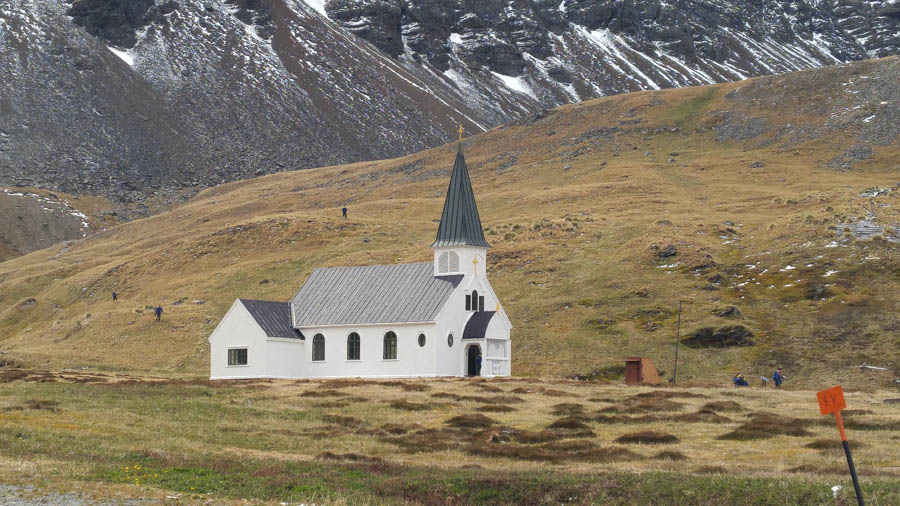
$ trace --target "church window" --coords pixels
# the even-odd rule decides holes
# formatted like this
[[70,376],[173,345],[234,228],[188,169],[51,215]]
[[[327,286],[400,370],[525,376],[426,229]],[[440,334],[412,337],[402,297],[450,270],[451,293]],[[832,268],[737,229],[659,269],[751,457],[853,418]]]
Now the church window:
[[383,359],[386,360],[393,360],[397,359],[397,337],[395,333],[389,330],[384,336]]
[[449,345],[447,346],[452,348],[454,341],[454,337],[452,333],[449,333],[447,339],[447,344]]
[[248,365],[248,352],[247,348],[235,348],[233,349],[228,349],[228,365],[231,366]]
[[471,310],[471,294],[466,294],[465,310],[467,311]]
[[355,332],[351,332],[347,339],[347,360],[360,360],[360,338],[359,334]]
[[313,340],[312,361],[325,361],[325,337],[320,333],[313,336]]
[[484,296],[480,296],[478,300],[478,304],[479,308],[478,310],[483,312],[484,310]]
[[474,311],[478,311],[478,304],[479,298],[477,290],[473,290],[471,297],[471,310]]
[[438,269],[439,273],[458,272],[459,270],[459,257],[457,253],[453,251],[448,251],[440,254],[438,261]]
[[420,333],[418,336],[418,343],[420,347],[424,347],[426,343],[426,337],[424,333]]

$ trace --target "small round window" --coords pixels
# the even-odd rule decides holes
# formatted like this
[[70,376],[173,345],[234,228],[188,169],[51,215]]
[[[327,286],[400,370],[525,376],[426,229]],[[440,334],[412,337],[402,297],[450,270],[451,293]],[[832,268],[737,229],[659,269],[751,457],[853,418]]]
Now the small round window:
[[424,333],[420,333],[418,336],[418,343],[420,347],[424,347],[426,343],[426,337]]
[[451,332],[449,335],[448,333],[447,342],[448,346],[451,347],[453,346],[454,338],[453,334]]

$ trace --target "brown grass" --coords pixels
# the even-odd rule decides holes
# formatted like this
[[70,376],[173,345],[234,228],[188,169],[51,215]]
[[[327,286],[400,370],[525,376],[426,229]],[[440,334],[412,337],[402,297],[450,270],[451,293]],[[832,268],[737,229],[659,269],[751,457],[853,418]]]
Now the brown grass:
[[723,411],[727,412],[732,411],[741,411],[745,409],[738,403],[734,401],[727,400],[725,401],[715,401],[709,402],[703,405],[702,409],[711,411],[716,412]]
[[579,415],[585,412],[585,406],[581,404],[575,403],[562,403],[553,405],[551,413],[558,416],[566,416]]
[[389,404],[391,408],[412,411],[424,411],[432,409],[432,406],[429,404],[413,402],[409,401],[405,399],[391,401]]
[[681,452],[669,450],[665,450],[657,453],[653,457],[653,459],[658,460],[662,460],[681,461],[688,460],[688,457]]
[[636,432],[625,434],[615,439],[615,442],[623,444],[668,444],[680,442],[680,439],[673,435],[665,433],[653,431],[639,431],[641,432]]
[[467,452],[478,457],[505,458],[534,461],[561,462],[580,462],[603,463],[637,460],[643,458],[639,455],[623,448],[603,448],[589,441],[553,441],[537,445],[497,444],[470,447]]
[[719,439],[742,440],[765,439],[780,435],[799,437],[807,436],[811,434],[806,428],[808,421],[775,414],[767,412],[758,412],[750,414],[751,420],[743,424],[734,430],[719,437]]
[[462,428],[484,428],[498,423],[497,421],[481,414],[465,414],[456,416],[445,421],[445,424],[453,427]]
[[554,421],[546,427],[549,429],[582,430],[591,428],[579,417],[573,416],[569,416]]
[[511,406],[499,404],[497,405],[486,405],[476,408],[478,412],[495,413],[507,413],[517,411],[517,409]]
[[[817,439],[803,446],[806,448],[821,450],[843,450],[842,443],[840,439],[836,438],[824,439]],[[868,446],[864,443],[854,440],[849,443],[852,450],[858,448],[864,448]]]

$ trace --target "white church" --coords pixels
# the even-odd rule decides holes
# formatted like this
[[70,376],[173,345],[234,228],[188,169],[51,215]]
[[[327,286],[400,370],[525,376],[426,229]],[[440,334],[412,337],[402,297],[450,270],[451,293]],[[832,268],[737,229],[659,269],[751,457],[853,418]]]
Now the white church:
[[395,378],[450,376],[509,376],[511,369],[510,322],[486,276],[486,255],[489,245],[485,239],[463,154],[460,145],[452,171],[436,239],[432,245],[434,262],[315,269],[290,302],[236,299],[210,336],[210,379],[275,378],[339,378],[348,377]]

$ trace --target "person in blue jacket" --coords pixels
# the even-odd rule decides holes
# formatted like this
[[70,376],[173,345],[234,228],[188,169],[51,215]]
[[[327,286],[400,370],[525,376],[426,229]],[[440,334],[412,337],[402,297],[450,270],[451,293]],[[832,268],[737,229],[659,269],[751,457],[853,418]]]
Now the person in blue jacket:
[[783,373],[781,368],[776,368],[776,369],[773,373],[773,380],[775,384],[776,388],[780,388],[784,379]]
[[734,384],[735,387],[748,386],[749,386],[749,384],[740,372],[734,376],[733,380]]
[[163,312],[163,307],[162,309],[161,305],[157,305],[157,307],[155,309],[156,320],[159,321],[161,320],[161,316]]

